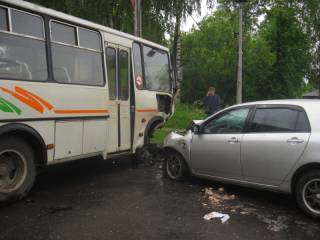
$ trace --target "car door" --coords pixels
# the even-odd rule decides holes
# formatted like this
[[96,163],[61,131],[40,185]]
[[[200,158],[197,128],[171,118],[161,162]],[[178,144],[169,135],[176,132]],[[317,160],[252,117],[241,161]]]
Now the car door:
[[240,149],[243,133],[242,133],[251,107],[242,107],[228,110],[208,120],[201,125],[199,133],[193,136],[191,146],[191,161],[192,167],[196,173],[205,175],[216,176],[235,179],[242,179],[240,156]]
[[303,153],[308,141],[310,134],[310,127],[306,113],[302,108],[294,106],[280,106],[265,105],[263,106],[257,106],[250,122],[249,132],[244,134],[241,147],[243,171],[245,180],[252,182],[269,185],[278,186],[283,181],[290,170],[299,159]]

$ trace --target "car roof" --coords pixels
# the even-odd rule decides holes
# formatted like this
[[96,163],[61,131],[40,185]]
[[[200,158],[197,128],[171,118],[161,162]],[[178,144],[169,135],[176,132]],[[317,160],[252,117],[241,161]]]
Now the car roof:
[[320,113],[319,115],[320,109],[320,99],[285,99],[283,100],[272,100],[262,101],[250,102],[232,106],[230,108],[238,106],[243,106],[264,105],[287,105],[298,106],[304,109],[309,119],[309,120],[311,127],[312,132],[320,132]]
[[307,108],[315,106],[315,105],[319,107],[320,105],[320,99],[282,99],[280,100],[267,100],[261,101],[249,102],[241,104],[235,105],[236,106],[258,105],[291,105],[300,106],[307,109]]

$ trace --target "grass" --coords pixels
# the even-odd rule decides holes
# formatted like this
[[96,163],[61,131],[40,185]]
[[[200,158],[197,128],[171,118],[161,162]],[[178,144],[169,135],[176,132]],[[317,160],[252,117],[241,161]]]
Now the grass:
[[190,123],[193,120],[205,119],[206,115],[202,109],[196,106],[192,105],[181,104],[177,104],[176,107],[175,112],[173,116],[165,125],[162,129],[158,129],[154,132],[154,136],[150,142],[160,144],[166,136],[166,135],[172,131],[177,130],[182,130],[186,128]]

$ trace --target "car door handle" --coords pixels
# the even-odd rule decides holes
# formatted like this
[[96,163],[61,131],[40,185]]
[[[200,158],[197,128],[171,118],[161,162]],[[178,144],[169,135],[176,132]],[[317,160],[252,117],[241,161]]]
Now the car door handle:
[[305,141],[302,139],[300,139],[296,137],[294,137],[292,138],[287,140],[287,143],[293,144],[297,144],[302,143]]
[[238,140],[240,139],[235,138],[237,137],[232,137],[232,138],[228,140],[228,143],[232,144],[241,142]]

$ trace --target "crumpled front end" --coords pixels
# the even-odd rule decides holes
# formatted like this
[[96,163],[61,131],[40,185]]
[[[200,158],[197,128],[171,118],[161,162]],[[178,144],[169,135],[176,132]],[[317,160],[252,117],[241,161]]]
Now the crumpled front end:
[[188,163],[191,163],[189,162],[190,152],[190,144],[192,135],[191,131],[187,131],[184,135],[176,132],[172,132],[168,134],[164,141],[164,149],[167,150],[171,149],[175,150],[181,154]]

